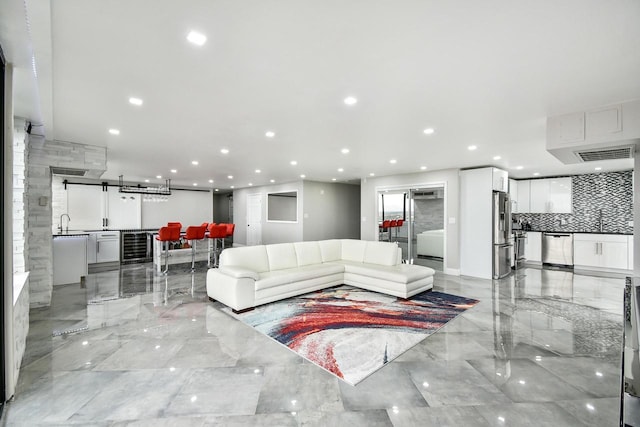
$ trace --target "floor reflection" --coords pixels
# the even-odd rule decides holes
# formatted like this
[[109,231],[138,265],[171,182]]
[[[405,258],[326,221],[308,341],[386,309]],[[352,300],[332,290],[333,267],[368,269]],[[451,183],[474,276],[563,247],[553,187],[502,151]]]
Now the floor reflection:
[[5,425],[20,425],[27,419],[31,425],[89,424],[94,425],[354,425],[405,426],[419,425],[618,426],[622,324],[623,279],[577,275],[570,272],[525,268],[504,279],[494,281],[436,274],[433,289],[480,300],[478,304],[357,386],[349,386],[219,310],[223,306],[209,301],[205,292],[206,265],[200,265],[192,274],[188,265],[170,267],[168,276],[157,275],[149,263],[89,275],[83,284],[55,287],[51,307],[30,310],[30,329],[15,400],[8,405]]

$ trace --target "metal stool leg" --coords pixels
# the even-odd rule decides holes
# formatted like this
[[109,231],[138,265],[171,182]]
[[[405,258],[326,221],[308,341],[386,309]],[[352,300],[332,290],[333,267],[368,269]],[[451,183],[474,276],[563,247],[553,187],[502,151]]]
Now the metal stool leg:
[[192,252],[192,259],[191,272],[194,272],[195,270],[195,241],[193,240],[190,241]]
[[165,268],[162,274],[168,274],[168,261],[169,253],[168,255],[169,249],[169,242],[167,241],[164,242],[165,246]]

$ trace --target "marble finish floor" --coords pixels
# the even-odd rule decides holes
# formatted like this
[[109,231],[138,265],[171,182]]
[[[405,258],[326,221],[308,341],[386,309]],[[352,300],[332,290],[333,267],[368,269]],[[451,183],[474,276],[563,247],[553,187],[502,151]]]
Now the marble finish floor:
[[206,265],[193,274],[172,265],[169,276],[157,276],[149,263],[88,276],[84,287],[79,284],[55,287],[51,307],[30,310],[30,329],[15,399],[6,406],[2,425],[181,426],[368,426],[617,426],[619,417],[620,363],[624,279],[579,275],[568,272],[526,268],[509,277],[495,281],[437,274],[433,289],[481,300],[478,304],[354,388],[219,310],[222,305],[208,301],[205,289]]

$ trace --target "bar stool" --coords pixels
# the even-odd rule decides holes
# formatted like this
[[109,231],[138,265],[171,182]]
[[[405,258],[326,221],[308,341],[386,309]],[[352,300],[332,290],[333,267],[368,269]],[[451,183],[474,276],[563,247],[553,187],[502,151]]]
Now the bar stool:
[[195,253],[196,255],[195,242],[198,241],[203,241],[205,237],[206,227],[202,226],[189,226],[186,230],[185,238],[190,242],[192,255],[192,261],[191,272],[195,271]]
[[176,227],[181,230],[182,228],[182,224],[179,222],[168,222],[167,225],[167,227]]
[[379,226],[380,230],[379,236],[379,240],[381,240],[381,236],[383,235],[385,231],[389,231],[390,233],[389,229],[391,221],[389,220],[383,220],[383,222],[381,226]]
[[[213,252],[214,262],[213,266],[214,268],[218,267],[218,239],[224,241],[226,234],[226,226],[221,224],[215,225],[217,224],[209,224],[209,231],[208,238],[213,240]],[[207,264],[210,265],[210,263]]]
[[389,240],[387,241],[391,242],[392,230],[392,229],[397,227],[397,220],[391,220],[389,227],[390,227],[389,232]]
[[174,243],[180,241],[180,228],[176,227],[170,227],[161,227],[156,238],[159,241],[161,241],[165,248],[165,269],[161,274],[168,274],[168,261],[169,253],[168,255],[169,247],[170,243]]

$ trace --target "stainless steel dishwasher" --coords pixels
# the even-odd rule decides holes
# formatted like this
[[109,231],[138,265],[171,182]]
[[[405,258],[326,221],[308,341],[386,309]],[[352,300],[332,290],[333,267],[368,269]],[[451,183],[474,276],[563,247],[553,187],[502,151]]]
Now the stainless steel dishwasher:
[[573,234],[569,233],[562,233],[544,232],[542,236],[542,260],[543,264],[551,264],[569,266],[573,267]]

